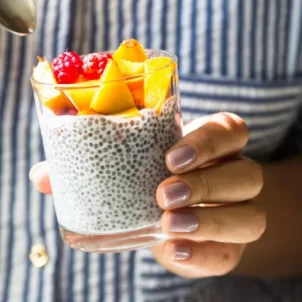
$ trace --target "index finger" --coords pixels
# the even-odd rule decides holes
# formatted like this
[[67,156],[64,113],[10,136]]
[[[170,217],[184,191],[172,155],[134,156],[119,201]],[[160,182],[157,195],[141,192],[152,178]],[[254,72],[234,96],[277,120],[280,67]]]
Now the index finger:
[[211,161],[237,153],[243,149],[248,140],[248,130],[244,121],[236,115],[231,113],[219,113],[211,116],[205,121],[204,119],[196,120],[194,124],[200,122],[201,126],[188,134],[178,141],[168,152],[166,156],[166,165],[171,172],[175,174],[180,174],[197,168]]

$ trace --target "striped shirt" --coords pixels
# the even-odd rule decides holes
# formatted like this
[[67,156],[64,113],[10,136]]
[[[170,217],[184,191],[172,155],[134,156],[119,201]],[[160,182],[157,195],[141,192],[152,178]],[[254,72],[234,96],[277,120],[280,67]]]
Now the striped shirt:
[[[0,259],[0,302],[42,302],[122,301],[137,302],[150,301],[255,302],[302,301],[302,279],[296,279],[272,282],[225,277],[196,280],[186,280],[168,272],[155,262],[148,249],[118,254],[103,255],[83,253],[69,249],[61,242],[51,198],[38,193],[28,181],[28,171],[33,164],[44,159],[43,148],[34,106],[29,77],[37,55],[43,55],[51,59],[67,49],[85,53],[116,48],[122,40],[131,37],[138,38],[146,47],[166,49],[178,55],[182,109],[184,121],[221,111],[231,111],[246,119],[251,136],[245,153],[262,161],[271,160],[284,145],[287,156],[302,151],[302,0],[72,0],[39,0],[38,4],[38,27],[34,34],[25,38],[14,36],[0,29]],[[47,249],[49,260],[45,266],[37,268],[28,256],[33,245],[42,243]],[[286,153],[278,153],[279,159]]]

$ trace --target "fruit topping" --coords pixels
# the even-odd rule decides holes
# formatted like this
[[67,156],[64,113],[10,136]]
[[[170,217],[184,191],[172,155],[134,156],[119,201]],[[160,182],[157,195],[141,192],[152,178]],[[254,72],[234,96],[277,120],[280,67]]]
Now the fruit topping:
[[136,106],[141,110],[144,106],[144,74],[143,76],[144,70],[144,62],[133,62],[128,60],[118,59],[116,61],[118,65],[120,70],[125,77],[127,77],[126,82],[127,85],[130,90],[135,102]]
[[117,116],[125,118],[131,118],[139,116],[141,116],[141,114],[139,110],[135,107],[132,108],[127,110],[120,113],[114,114],[114,116]]
[[79,86],[72,89],[67,89],[64,91],[66,95],[72,103],[77,110],[83,112],[89,110],[91,102],[94,96],[97,91],[98,87],[89,87]]
[[98,79],[100,78],[107,64],[108,60],[112,59],[111,55],[107,53],[103,53],[99,52],[100,53],[94,53],[86,55],[83,60],[82,73],[83,77],[89,80]]
[[83,81],[80,77],[79,79],[74,87],[69,87],[64,90],[65,95],[69,98],[70,101],[78,111],[83,112],[89,112],[90,107],[92,99],[93,99],[95,94],[100,86],[100,80]]
[[115,59],[116,63],[117,63],[120,70],[122,74],[126,77],[128,77],[141,74],[144,73],[144,62],[133,62],[129,60],[121,59]]
[[[124,117],[131,117],[140,116],[140,110],[146,108],[153,108],[159,113],[164,102],[171,95],[171,80],[173,75],[175,79],[177,75],[174,71],[176,64],[170,57],[156,57],[148,58],[142,45],[133,38],[122,42],[113,54],[99,52],[86,55],[83,60],[76,52],[64,52],[54,59],[52,65],[44,59],[39,58],[39,63],[33,73],[33,78],[39,82],[34,85],[42,104],[57,115],[92,115],[96,114],[113,115]],[[63,84],[72,84],[67,86]]]
[[154,57],[156,58],[151,58],[145,61],[145,69],[146,75],[144,85],[144,106],[147,108],[155,108],[160,111],[162,105],[166,97],[167,91],[170,86],[171,78],[175,68],[175,63],[173,63],[172,59],[168,57]]
[[130,39],[123,41],[113,55],[114,60],[122,59],[127,60],[134,62],[144,62],[147,58],[147,56],[144,51],[144,48],[137,40],[133,39]]
[[112,114],[119,113],[132,108],[136,106],[135,105],[133,98],[129,89],[125,83],[123,76],[114,60],[110,60],[107,65],[101,78],[101,85],[94,97],[91,104],[91,109],[101,114]]
[[79,111],[77,115],[81,116],[82,115],[97,115],[97,113],[91,109],[87,109],[89,110]]
[[[70,109],[74,109],[74,107],[69,100],[61,90],[55,88],[51,85],[46,85],[42,84],[37,87],[36,90],[43,105],[52,111],[57,115],[61,115],[63,111],[66,112]],[[48,61],[44,59],[39,57],[39,61],[38,65],[34,68],[33,75],[33,79],[47,84],[57,84],[56,80],[52,71],[51,65]]]
[[51,84],[56,84],[57,82],[55,78],[53,73],[51,64],[44,58],[40,57],[38,57],[39,62],[37,66],[33,69],[33,79],[42,83]]
[[80,56],[77,53],[73,52],[64,52],[54,59],[52,63],[53,71],[54,74],[56,79],[59,84],[68,84],[75,83],[81,73],[83,63]]
[[130,78],[130,79],[125,81],[125,82],[129,89],[131,93],[135,103],[138,109],[143,109],[144,107],[144,77],[142,76],[138,76],[134,78]]

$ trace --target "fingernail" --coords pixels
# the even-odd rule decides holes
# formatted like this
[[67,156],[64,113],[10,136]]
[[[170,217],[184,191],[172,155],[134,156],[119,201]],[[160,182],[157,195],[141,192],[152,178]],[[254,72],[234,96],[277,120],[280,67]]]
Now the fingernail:
[[168,153],[167,157],[167,161],[168,161],[172,169],[175,170],[182,169],[190,164],[196,159],[197,155],[195,149],[190,146],[183,146],[179,148]]
[[163,187],[162,192],[163,196],[164,206],[166,209],[170,209],[181,206],[182,205],[189,199],[191,194],[191,190],[189,186],[186,184],[182,182],[177,182],[179,183],[174,183]]
[[181,212],[177,212],[179,213],[170,213],[168,221],[168,231],[171,232],[183,232],[187,233],[195,231],[198,228],[199,224],[199,219],[193,214]]
[[32,181],[34,181],[34,178],[38,176],[36,175],[39,175],[39,171],[41,171],[41,167],[42,168],[46,165],[48,164],[44,161],[45,162],[40,162],[34,165],[31,169],[29,173],[29,179]]
[[174,245],[173,243],[173,253],[172,260],[181,261],[183,261],[189,259],[191,256],[191,249],[188,245],[175,243]]

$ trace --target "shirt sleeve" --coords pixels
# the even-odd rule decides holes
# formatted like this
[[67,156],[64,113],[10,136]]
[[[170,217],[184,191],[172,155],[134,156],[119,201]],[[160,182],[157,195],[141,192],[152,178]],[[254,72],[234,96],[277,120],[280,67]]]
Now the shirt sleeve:
[[245,155],[261,162],[273,161],[277,150],[282,148],[283,156],[287,156],[289,151],[293,153],[297,153],[298,144],[302,150],[301,124],[298,132],[299,125],[296,123],[301,120],[301,112],[299,118],[297,114],[302,103],[302,78],[296,78],[289,80],[261,81],[234,79],[229,78],[198,75],[180,75],[180,89],[182,113],[184,122],[219,112],[225,111],[235,113],[245,120],[249,131],[249,140],[244,150]]

